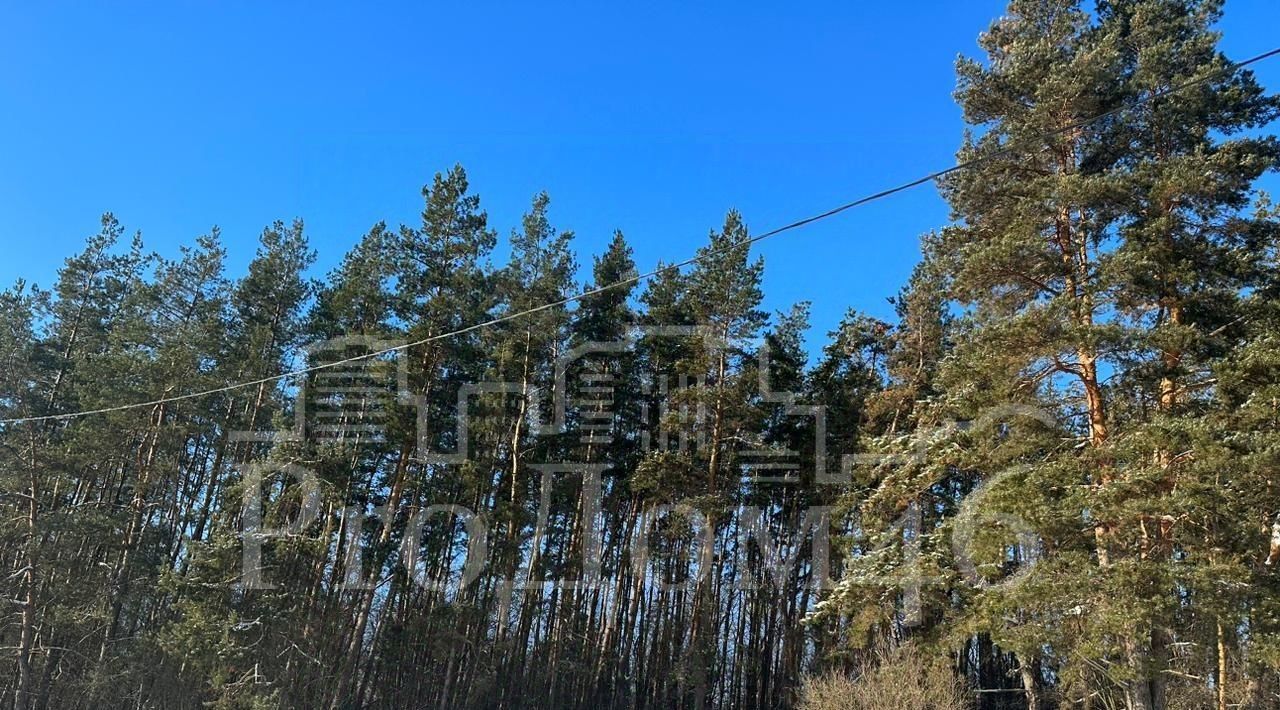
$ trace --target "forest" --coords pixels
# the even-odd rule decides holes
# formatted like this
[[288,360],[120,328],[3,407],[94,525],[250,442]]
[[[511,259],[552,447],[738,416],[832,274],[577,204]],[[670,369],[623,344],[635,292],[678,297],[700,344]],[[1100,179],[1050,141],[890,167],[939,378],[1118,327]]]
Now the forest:
[[[1280,707],[1280,214],[1256,182],[1280,165],[1280,142],[1267,131],[1280,102],[1219,48],[1219,0],[1013,0],[956,66],[958,168],[934,182],[952,215],[931,234],[870,237],[920,240],[921,259],[884,320],[851,310],[825,339],[812,340],[806,302],[773,314],[763,309],[765,265],[743,215],[731,209],[692,257],[642,274],[621,231],[602,253],[580,257],[545,193],[534,196],[519,226],[493,225],[461,165],[437,173],[423,189],[419,223],[372,225],[330,274],[313,273],[314,252],[301,219],[267,225],[247,269],[233,264],[216,227],[172,256],[156,255],[110,213],[47,289],[21,280],[0,293],[0,628],[2,707],[24,710],[75,708],[855,708],[1170,710]],[[774,238],[771,249],[816,249],[798,234]]]

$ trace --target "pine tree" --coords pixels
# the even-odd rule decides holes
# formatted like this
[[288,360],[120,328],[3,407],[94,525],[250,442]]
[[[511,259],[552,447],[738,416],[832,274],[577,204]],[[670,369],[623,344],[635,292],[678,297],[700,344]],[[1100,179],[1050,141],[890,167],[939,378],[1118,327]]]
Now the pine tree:
[[[1149,98],[1188,80],[1209,76],[1216,78],[1191,89],[1155,99],[1116,127],[1112,139],[1124,147],[1115,173],[1122,217],[1117,231],[1121,241],[1111,266],[1117,285],[1117,307],[1136,333],[1115,384],[1135,400],[1126,415],[1147,423],[1116,443],[1125,452],[1129,477],[1146,480],[1145,497],[1131,507],[1144,532],[1130,544],[1142,558],[1163,562],[1169,571],[1146,591],[1154,597],[1172,585],[1206,584],[1215,589],[1230,581],[1210,582],[1218,554],[1193,523],[1211,503],[1201,496],[1217,487],[1217,473],[1197,472],[1188,438],[1199,428],[1207,390],[1213,388],[1212,363],[1238,341],[1245,295],[1259,286],[1268,233],[1255,217],[1241,211],[1248,206],[1254,181],[1280,158],[1275,140],[1246,134],[1280,115],[1278,99],[1266,96],[1249,71],[1229,71],[1229,61],[1217,48],[1219,36],[1210,28],[1220,15],[1221,3],[1149,1],[1105,3],[1101,20],[1124,49],[1126,95]],[[1169,646],[1182,626],[1173,608],[1150,619],[1149,663],[1160,671],[1171,662]],[[1150,681],[1151,705],[1164,704],[1165,680],[1159,675]],[[1217,623],[1219,638],[1207,640],[1222,647],[1231,617]],[[1219,704],[1225,704],[1227,678],[1218,679]]]

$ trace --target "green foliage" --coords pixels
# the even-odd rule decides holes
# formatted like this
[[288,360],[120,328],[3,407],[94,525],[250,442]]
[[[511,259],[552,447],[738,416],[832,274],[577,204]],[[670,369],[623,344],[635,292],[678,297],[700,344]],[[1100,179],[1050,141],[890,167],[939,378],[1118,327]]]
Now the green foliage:
[[[212,394],[80,418],[33,421],[0,427],[0,593],[6,604],[0,635],[14,671],[0,686],[15,707],[786,707],[1123,707],[1144,710],[1221,705],[1262,708],[1280,684],[1280,337],[1280,219],[1253,183],[1280,162],[1280,144],[1265,131],[1280,102],[1220,53],[1215,0],[1015,0],[978,40],[984,56],[959,60],[957,96],[967,127],[958,158],[982,161],[942,181],[953,219],[923,239],[923,259],[896,297],[891,322],[850,311],[809,360],[807,303],[770,316],[762,309],[764,269],[742,215],[731,210],[687,270],[663,269],[640,288],[631,247],[617,232],[580,286],[572,233],[556,226],[547,194],[537,194],[503,249],[461,166],[433,176],[416,225],[374,224],[322,283],[308,278],[315,257],[300,221],[270,224],[244,274],[233,278],[216,228],[169,260],[151,254],[109,214],[48,291],[20,282],[0,293],[0,416],[36,417],[204,391]],[[286,378],[298,366],[328,364],[397,342],[420,343],[369,364],[395,384],[354,395],[359,375],[334,368]],[[325,439],[326,413],[305,398],[326,385],[353,408],[340,421],[379,425]],[[255,516],[269,529],[257,568],[245,567]],[[760,459],[800,461],[771,479]],[[1143,105],[1083,126],[1082,120],[1137,100]],[[827,560],[817,541],[836,535]],[[444,340],[435,336],[499,319]]]

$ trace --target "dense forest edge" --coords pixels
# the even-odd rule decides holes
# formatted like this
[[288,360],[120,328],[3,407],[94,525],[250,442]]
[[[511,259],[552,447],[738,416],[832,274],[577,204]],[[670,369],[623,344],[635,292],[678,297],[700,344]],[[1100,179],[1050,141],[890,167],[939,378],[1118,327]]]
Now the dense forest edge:
[[232,275],[217,228],[168,258],[153,253],[110,214],[47,289],[21,281],[0,292],[0,577],[3,707],[24,710],[75,708],[934,708],[938,710],[1280,708],[1280,210],[1255,185],[1280,165],[1280,142],[1268,132],[1280,103],[1219,50],[1220,0],[1014,0],[955,67],[965,126],[956,160],[984,159],[937,182],[952,219],[921,239],[922,258],[884,320],[853,311],[811,352],[808,303],[771,314],[762,309],[764,268],[743,215],[731,210],[698,250],[698,262],[642,280],[622,231],[580,271],[572,233],[557,227],[548,195],[537,194],[504,248],[462,166],[438,173],[423,189],[420,223],[374,225],[322,280],[311,277],[315,255],[301,220],[268,225],[245,273]]

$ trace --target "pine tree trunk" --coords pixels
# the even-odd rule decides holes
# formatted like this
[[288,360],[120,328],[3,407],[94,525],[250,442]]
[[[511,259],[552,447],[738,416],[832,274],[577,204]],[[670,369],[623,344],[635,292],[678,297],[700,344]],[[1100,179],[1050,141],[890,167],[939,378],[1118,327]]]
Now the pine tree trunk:
[[99,663],[104,659],[109,645],[119,626],[125,596],[128,586],[128,573],[133,554],[142,537],[147,506],[146,501],[151,483],[151,474],[156,455],[160,432],[166,413],[166,405],[162,403],[154,410],[150,424],[149,441],[146,453],[141,462],[135,489],[129,505],[131,513],[120,558],[112,574],[112,585],[110,593],[109,616],[99,653]]
[[1130,682],[1127,690],[1128,702],[1128,710],[1163,710],[1156,705],[1151,681],[1148,676],[1149,670],[1150,652],[1132,639],[1125,640],[1127,658],[1136,676]]
[[1019,671],[1026,699],[1026,710],[1041,710],[1041,696],[1038,679],[1039,663],[1038,659],[1020,659]]
[[32,459],[27,504],[23,582],[24,596],[22,602],[21,623],[17,657],[18,677],[13,710],[27,710],[31,707],[33,684],[33,673],[31,658],[33,650],[36,622],[36,592],[35,575],[38,513],[38,485],[34,460]]
[[1227,698],[1228,654],[1226,632],[1221,619],[1216,624],[1217,640],[1217,672],[1215,681],[1217,701],[1217,710],[1228,710]]

